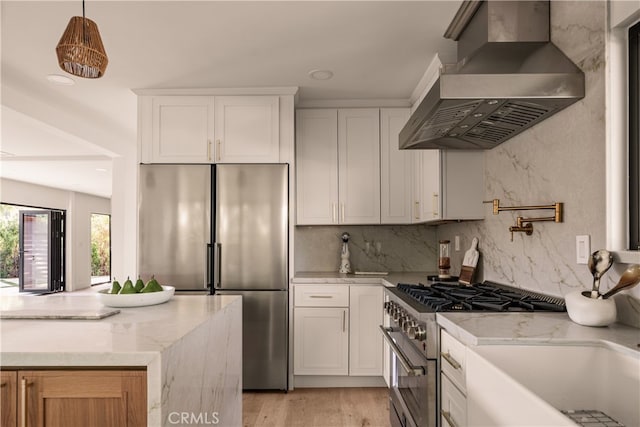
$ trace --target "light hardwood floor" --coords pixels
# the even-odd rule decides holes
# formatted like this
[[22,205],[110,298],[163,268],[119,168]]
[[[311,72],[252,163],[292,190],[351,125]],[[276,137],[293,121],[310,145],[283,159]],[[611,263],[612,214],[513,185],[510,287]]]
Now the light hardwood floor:
[[299,388],[288,393],[278,392],[244,392],[243,397],[243,427],[286,427],[293,426],[316,427],[339,427],[354,426],[389,427],[389,413],[388,388],[331,388],[315,389]]

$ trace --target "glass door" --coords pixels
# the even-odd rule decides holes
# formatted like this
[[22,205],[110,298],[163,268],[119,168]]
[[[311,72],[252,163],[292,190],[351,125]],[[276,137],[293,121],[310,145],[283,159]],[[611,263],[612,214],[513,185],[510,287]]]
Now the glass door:
[[64,241],[64,213],[60,211],[42,210],[21,210],[20,214],[19,227],[19,251],[20,255],[19,272],[19,292],[50,292],[64,289],[64,259],[63,255]]

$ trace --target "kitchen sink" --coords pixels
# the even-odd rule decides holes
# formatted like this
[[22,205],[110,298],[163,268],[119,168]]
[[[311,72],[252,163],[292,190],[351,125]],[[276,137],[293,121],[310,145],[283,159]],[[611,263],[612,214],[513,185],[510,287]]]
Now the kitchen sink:
[[507,376],[558,411],[581,410],[593,410],[600,411],[628,427],[640,425],[640,353],[625,352],[603,346],[563,345],[485,345],[474,347],[473,351]]

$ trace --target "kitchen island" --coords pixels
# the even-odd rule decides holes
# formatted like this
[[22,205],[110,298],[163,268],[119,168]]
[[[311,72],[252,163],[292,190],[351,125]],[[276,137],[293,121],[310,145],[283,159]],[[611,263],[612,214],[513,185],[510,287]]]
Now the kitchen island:
[[[186,420],[193,424],[212,423],[228,426],[241,425],[242,419],[242,311],[241,296],[198,296],[186,295],[174,297],[166,303],[144,307],[120,308],[120,313],[98,320],[33,320],[1,319],[0,324],[0,366],[2,370],[107,369],[139,370],[146,373],[147,426],[174,425]],[[74,313],[80,311],[89,312],[104,309],[96,294],[81,293],[40,296],[19,296],[3,297],[0,306],[1,313],[38,312]]]

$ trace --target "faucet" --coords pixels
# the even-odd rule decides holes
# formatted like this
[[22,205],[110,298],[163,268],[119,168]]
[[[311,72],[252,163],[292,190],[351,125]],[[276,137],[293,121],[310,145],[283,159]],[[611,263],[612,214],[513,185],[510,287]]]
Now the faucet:
[[531,222],[523,223],[529,219],[518,216],[517,221],[515,226],[509,226],[509,230],[511,233],[511,241],[513,241],[513,232],[523,232],[530,236],[533,232],[533,226]]

